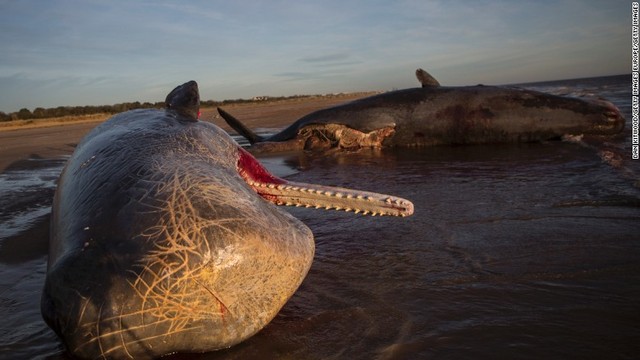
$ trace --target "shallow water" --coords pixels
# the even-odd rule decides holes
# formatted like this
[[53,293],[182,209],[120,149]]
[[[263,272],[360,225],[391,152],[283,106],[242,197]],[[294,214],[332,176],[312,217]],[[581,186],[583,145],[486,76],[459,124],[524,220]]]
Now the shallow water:
[[[638,225],[640,210],[631,205],[638,191],[623,180],[607,178],[608,169],[590,150],[577,150],[567,143],[477,149],[471,156],[463,149],[443,149],[438,155],[428,151],[387,153],[378,156],[321,160],[295,179],[330,179],[341,185],[381,190],[414,200],[416,216],[406,219],[353,218],[342,214],[295,212],[317,234],[317,254],[310,275],[284,312],[296,320],[276,322],[286,333],[290,325],[307,324],[306,332],[295,331],[291,343],[304,342],[310,347],[296,348],[295,358],[355,357],[408,358],[419,355],[458,358],[538,358],[551,356],[581,358],[599,355],[633,355],[638,331],[638,301],[640,293]],[[615,206],[590,206],[598,204],[611,204],[619,200]],[[576,202],[588,206],[565,206]],[[317,342],[326,346],[309,345]]]
[[[278,315],[262,332],[236,347],[215,353],[171,356],[175,359],[237,359],[256,358],[313,359],[340,358],[387,359],[432,358],[635,358],[640,350],[640,226],[639,162],[630,160],[628,128],[626,135],[608,144],[579,144],[556,142],[537,144],[451,147],[334,153],[322,156],[292,155],[261,158],[275,172],[292,180],[357,188],[402,196],[415,202],[415,215],[409,218],[365,217],[348,213],[293,208],[288,210],[311,228],[316,238],[316,255],[307,279]],[[60,344],[39,315],[39,299],[45,272],[48,213],[55,180],[64,160],[36,159],[15,164],[0,175],[0,322],[0,358],[65,358]],[[528,86],[573,95],[590,92],[614,101],[630,120],[628,77],[586,82],[534,84]],[[603,151],[615,154],[621,161],[614,164],[603,160]]]

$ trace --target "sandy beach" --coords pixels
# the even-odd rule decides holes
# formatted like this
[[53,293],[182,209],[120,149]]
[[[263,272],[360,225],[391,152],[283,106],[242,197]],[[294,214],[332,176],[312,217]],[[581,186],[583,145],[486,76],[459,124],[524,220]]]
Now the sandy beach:
[[[105,119],[98,120],[62,123],[51,123],[43,122],[41,126],[8,127],[0,129],[0,173],[5,171],[13,162],[30,158],[56,158],[70,155],[79,141],[92,129]],[[269,102],[258,102],[243,104],[235,104],[223,107],[252,128],[264,127],[271,128],[284,127],[303,115],[316,110],[342,103],[371,94],[357,93],[332,96],[291,99]],[[201,120],[212,122],[226,130],[231,130],[218,115],[215,108],[202,108]]]

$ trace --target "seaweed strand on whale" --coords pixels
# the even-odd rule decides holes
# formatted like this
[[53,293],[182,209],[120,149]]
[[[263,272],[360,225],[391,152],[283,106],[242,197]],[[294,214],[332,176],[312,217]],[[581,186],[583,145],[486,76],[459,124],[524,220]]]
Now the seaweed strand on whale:
[[620,133],[624,127],[625,120],[615,105],[603,99],[586,99],[558,96],[520,88],[478,85],[450,87],[440,86],[438,81],[421,68],[415,74],[423,87],[392,91],[360,99],[307,114],[276,134],[268,137],[259,136],[232,115],[220,108],[218,112],[233,129],[250,141],[252,152],[266,152],[292,150],[319,150],[336,148],[392,147],[526,142],[532,142],[559,139],[564,136],[592,135],[609,136]]
[[232,346],[260,331],[279,311],[301,284],[311,265],[315,249],[312,231],[296,218],[274,205],[287,205],[342,210],[371,215],[407,216],[413,214],[413,204],[408,200],[384,194],[293,182],[274,176],[218,126],[198,120],[199,96],[196,81],[190,81],[176,88],[167,97],[165,110],[135,110],[118,114],[95,128],[80,142],[61,174],[53,203],[48,266],[41,304],[41,312],[47,324],[56,332],[72,356],[82,358],[152,358],[176,352],[204,352]]

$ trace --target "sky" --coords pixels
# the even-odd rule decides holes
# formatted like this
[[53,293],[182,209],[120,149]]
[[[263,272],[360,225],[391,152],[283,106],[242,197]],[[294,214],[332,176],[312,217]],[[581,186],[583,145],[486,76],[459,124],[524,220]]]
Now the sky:
[[428,71],[443,85],[507,84],[630,73],[631,1],[552,0],[532,1],[445,0],[441,1],[415,0],[230,1],[0,0],[0,111],[8,113],[24,108],[111,104],[138,101],[160,102],[176,86],[190,80],[197,80],[203,101],[272,96],[398,89],[419,86],[413,72],[420,67]]

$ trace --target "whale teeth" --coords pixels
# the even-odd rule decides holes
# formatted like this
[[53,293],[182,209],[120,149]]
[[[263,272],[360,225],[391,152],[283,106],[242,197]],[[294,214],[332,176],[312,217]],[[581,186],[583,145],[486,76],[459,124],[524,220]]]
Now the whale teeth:
[[391,204],[392,203],[392,199],[390,197],[385,200],[385,201],[387,204]]

